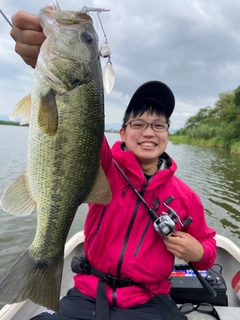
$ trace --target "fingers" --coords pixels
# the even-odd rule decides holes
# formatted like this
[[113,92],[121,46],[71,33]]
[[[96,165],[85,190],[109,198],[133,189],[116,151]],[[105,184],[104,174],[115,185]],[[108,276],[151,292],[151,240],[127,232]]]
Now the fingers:
[[37,58],[40,50],[41,45],[31,45],[31,46],[18,42],[15,45],[15,49],[16,53],[18,53],[24,61],[27,64],[33,67],[35,67],[37,62]]
[[22,58],[26,63],[32,66],[35,66],[40,49],[41,45],[45,39],[42,29],[39,23],[37,15],[30,14],[24,11],[19,11],[12,17],[12,21],[13,25],[10,33],[11,37],[15,40],[16,44],[15,45],[15,50]]
[[42,30],[42,28],[39,23],[38,17],[37,15],[28,13],[22,10],[18,10],[12,17],[12,21],[13,25],[22,30],[32,30],[41,32]]
[[171,236],[164,240],[164,242],[168,250],[178,258],[187,261],[199,261],[203,257],[204,251],[203,247],[199,241],[188,234],[183,232],[176,232]]

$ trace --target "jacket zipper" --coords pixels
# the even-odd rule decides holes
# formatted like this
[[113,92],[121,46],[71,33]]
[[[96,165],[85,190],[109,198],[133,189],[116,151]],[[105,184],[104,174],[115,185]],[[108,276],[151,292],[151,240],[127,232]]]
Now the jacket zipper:
[[[137,199],[132,216],[128,227],[124,241],[117,268],[117,277],[120,278],[121,278],[121,268],[123,261],[124,256],[129,238],[134,222],[136,217],[139,205],[141,200],[138,197]],[[116,291],[117,290],[113,289],[112,294],[112,298],[113,306],[116,307],[117,307],[116,295]],[[147,184],[144,184],[140,192],[141,196],[144,194]]]
[[101,225],[102,220],[105,212],[106,210],[106,206],[105,206],[102,211],[98,224],[95,231],[92,233],[91,238],[92,238],[91,241],[92,242],[94,238],[97,234]]
[[134,257],[136,257],[138,253],[144,238],[145,238],[146,233],[149,227],[150,223],[150,222],[153,220],[149,217],[148,221],[145,227],[142,235],[140,239],[136,249],[134,253]]
[[140,202],[140,199],[137,199],[136,205],[135,205],[133,214],[131,218],[131,220],[128,227],[124,241],[120,255],[120,256],[117,268],[117,277],[120,278],[121,278],[121,268],[123,261],[124,256],[126,249],[129,238],[136,216]]

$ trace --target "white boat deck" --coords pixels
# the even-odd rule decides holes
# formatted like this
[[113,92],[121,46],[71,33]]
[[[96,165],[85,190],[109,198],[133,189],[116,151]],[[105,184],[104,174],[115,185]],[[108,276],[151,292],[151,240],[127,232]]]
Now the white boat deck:
[[[215,307],[219,315],[221,320],[240,320],[240,312],[239,307],[230,307],[226,308],[222,307]],[[188,320],[201,320],[216,319],[215,317],[201,313],[195,311],[191,313],[187,314]]]

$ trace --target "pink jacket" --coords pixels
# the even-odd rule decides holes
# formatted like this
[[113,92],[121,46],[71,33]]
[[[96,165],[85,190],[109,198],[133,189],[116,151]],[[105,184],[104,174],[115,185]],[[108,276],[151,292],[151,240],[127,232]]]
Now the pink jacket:
[[[154,208],[159,216],[167,210],[163,203],[171,194],[175,199],[169,204],[178,214],[182,221],[191,216],[194,221],[184,230],[196,238],[204,246],[204,255],[201,261],[193,263],[197,269],[207,269],[213,265],[216,253],[215,232],[206,225],[203,206],[198,196],[182,181],[174,175],[177,167],[174,161],[165,155],[171,163],[169,168],[157,172],[151,180],[147,181],[132,151],[124,151],[121,147],[121,142],[117,142],[111,150],[105,138],[102,147],[100,157],[102,166],[110,183],[113,195],[112,202],[108,205],[90,205],[84,228],[85,234],[85,253],[91,265],[102,272],[121,278],[127,278],[142,284],[156,294],[160,293],[169,294],[170,290],[170,283],[168,279],[174,263],[174,256],[167,250],[161,237],[153,227],[153,221],[150,217],[145,206],[138,198],[113,163],[112,158],[114,158],[138,191],[143,190],[143,197],[150,207]],[[119,308],[129,308],[135,305],[146,303],[153,295],[137,286],[117,288],[115,293],[107,284],[107,297],[111,305],[114,293]],[[74,286],[86,295],[96,298],[96,292],[99,279],[93,275],[77,274],[74,278]],[[180,224],[177,224],[177,230],[183,230]]]

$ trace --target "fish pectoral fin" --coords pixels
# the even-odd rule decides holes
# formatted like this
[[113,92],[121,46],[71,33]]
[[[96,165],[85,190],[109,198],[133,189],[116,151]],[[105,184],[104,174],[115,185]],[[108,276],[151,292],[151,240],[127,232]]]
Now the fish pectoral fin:
[[17,216],[24,215],[29,215],[34,209],[36,205],[31,192],[29,182],[28,173],[26,169],[23,174],[16,179],[5,191],[0,200],[0,204],[3,210],[9,213]]
[[15,107],[12,111],[9,116],[9,119],[13,121],[19,118],[21,118],[20,125],[22,125],[28,123],[29,123],[31,114],[31,98],[30,94],[23,98],[17,103]]
[[85,199],[84,203],[89,203],[106,204],[110,203],[111,199],[112,199],[112,195],[109,183],[104,171],[100,164],[98,174],[96,178],[95,182],[91,191],[87,198]]
[[58,113],[55,95],[55,93],[51,88],[46,95],[41,95],[40,97],[40,101],[38,117],[38,124],[39,126],[47,135],[52,136],[56,134],[58,126]]

